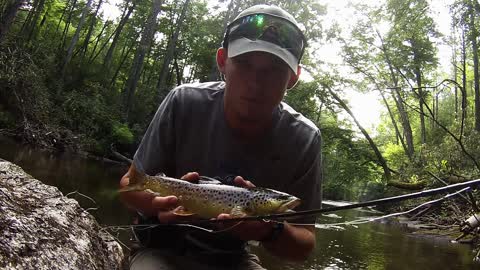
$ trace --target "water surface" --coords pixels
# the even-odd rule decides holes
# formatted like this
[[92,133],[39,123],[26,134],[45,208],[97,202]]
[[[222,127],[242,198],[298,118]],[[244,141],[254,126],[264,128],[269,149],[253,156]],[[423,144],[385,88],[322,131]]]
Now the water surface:
[[[378,223],[371,223],[355,226],[350,226],[343,229],[317,229],[317,247],[310,259],[302,263],[290,263],[271,256],[258,247],[253,249],[260,257],[264,266],[271,270],[290,269],[393,269],[423,269],[427,270],[452,269],[480,269],[480,264],[473,263],[474,254],[469,246],[465,245],[453,244],[443,239],[419,237],[411,235],[397,227]],[[64,193],[77,199],[84,208],[98,208],[90,211],[102,225],[118,225],[131,224],[131,216],[119,201],[116,191],[120,177],[128,170],[126,166],[89,159],[82,158],[70,153],[57,154],[23,145],[4,138],[0,138],[0,158],[10,161],[20,166],[28,173],[47,184],[56,186]],[[367,215],[365,212],[351,210],[334,213],[338,216],[320,216],[317,222],[322,224],[343,222]],[[93,199],[95,203],[79,194],[83,194]]]

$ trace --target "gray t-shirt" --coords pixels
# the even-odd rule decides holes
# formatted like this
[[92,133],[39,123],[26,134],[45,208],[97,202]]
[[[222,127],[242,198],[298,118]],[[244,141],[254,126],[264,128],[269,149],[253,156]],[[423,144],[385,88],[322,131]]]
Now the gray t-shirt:
[[[225,84],[221,82],[211,82],[181,85],[170,92],[159,107],[134,157],[134,163],[137,169],[151,175],[162,172],[169,176],[178,178],[189,172],[195,171],[204,176],[224,178],[239,175],[260,187],[270,188],[288,193],[301,198],[302,204],[294,210],[305,210],[321,207],[321,138],[319,129],[310,121],[282,102],[274,112],[272,130],[256,142],[246,143],[237,139],[227,125],[224,114],[223,101]],[[301,219],[305,222],[313,223],[316,218]]]

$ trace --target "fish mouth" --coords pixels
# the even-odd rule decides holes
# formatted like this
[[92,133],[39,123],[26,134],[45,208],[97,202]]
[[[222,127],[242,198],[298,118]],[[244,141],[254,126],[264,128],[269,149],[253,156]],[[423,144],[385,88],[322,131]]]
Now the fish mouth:
[[294,208],[301,204],[301,200],[297,198],[293,198],[292,200],[286,202],[279,207],[278,212],[286,212],[286,211]]

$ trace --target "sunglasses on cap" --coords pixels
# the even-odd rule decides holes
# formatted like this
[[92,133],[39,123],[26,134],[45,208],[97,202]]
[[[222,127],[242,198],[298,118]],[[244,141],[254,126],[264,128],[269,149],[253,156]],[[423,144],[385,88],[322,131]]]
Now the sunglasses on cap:
[[228,26],[224,41],[224,45],[228,45],[228,43],[241,38],[246,38],[254,41],[257,40],[261,40],[269,42],[289,51],[299,62],[304,52],[306,41],[305,37],[299,28],[295,26],[292,22],[282,18],[266,14],[253,14],[240,18],[232,23]]

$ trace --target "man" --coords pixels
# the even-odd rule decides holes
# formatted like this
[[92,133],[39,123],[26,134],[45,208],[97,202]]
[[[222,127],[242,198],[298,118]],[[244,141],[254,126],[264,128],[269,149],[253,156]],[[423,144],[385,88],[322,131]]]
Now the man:
[[[226,82],[201,83],[180,86],[170,92],[160,106],[145,135],[135,155],[133,164],[120,183],[121,188],[126,186],[132,176],[140,171],[152,175],[162,172],[171,177],[181,177],[185,180],[196,181],[200,175],[220,178],[225,183],[251,188],[255,185],[289,193],[300,198],[303,202],[297,210],[319,208],[321,200],[321,175],[320,132],[312,123],[281,101],[287,89],[292,88],[296,83],[300,74],[299,63],[305,48],[305,39],[294,18],[284,10],[274,6],[258,5],[242,11],[227,28],[222,48],[217,51],[218,67]],[[195,229],[165,224],[186,219],[173,214],[172,210],[178,207],[176,196],[156,197],[144,192],[122,193],[122,200],[139,214],[141,222],[164,224],[152,229],[135,231],[143,246],[131,259],[131,269],[262,269],[256,257],[248,252],[246,242],[251,240],[260,241],[262,246],[274,255],[291,260],[304,260],[311,252],[315,245],[314,218],[305,218],[283,223],[260,221],[243,222],[220,233],[210,233]],[[230,218],[229,213],[219,215],[220,219]]]

